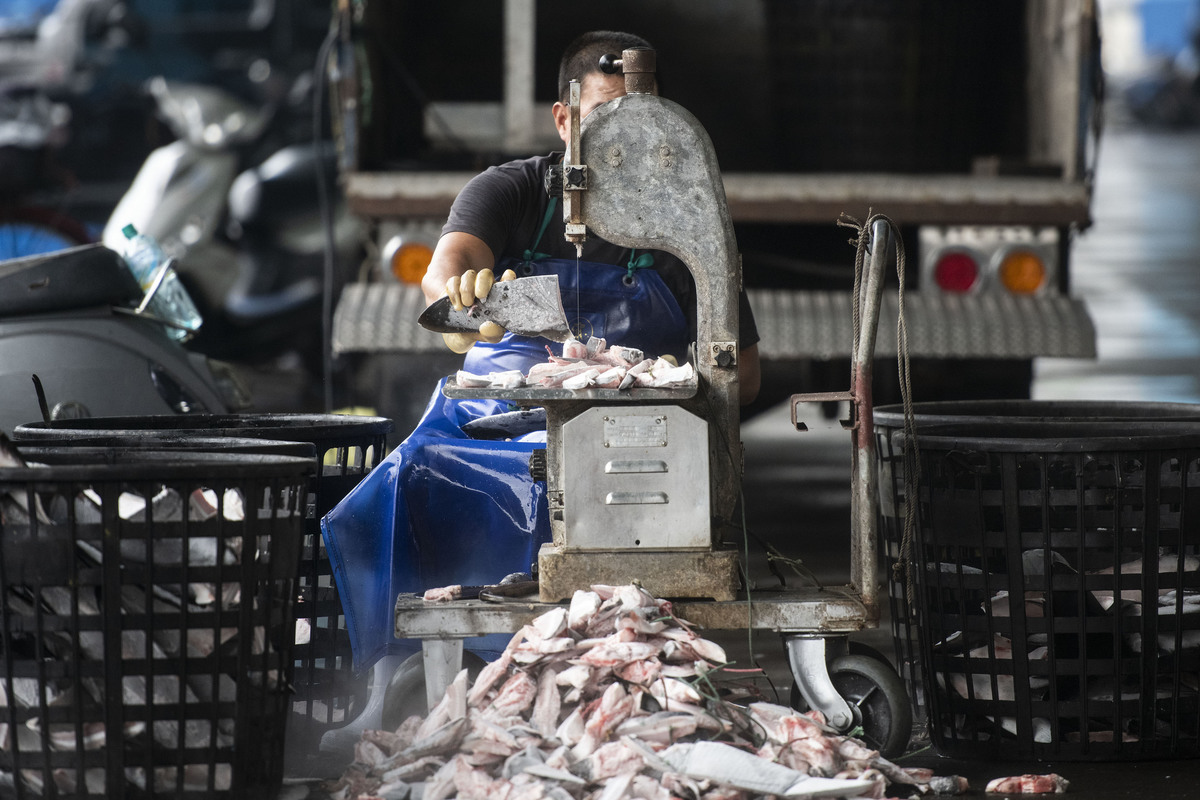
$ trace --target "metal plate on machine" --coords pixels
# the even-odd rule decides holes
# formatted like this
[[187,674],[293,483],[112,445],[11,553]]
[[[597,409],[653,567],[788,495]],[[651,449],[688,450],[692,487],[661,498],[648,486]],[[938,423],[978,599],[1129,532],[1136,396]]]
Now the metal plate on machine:
[[665,415],[648,415],[644,414],[626,415],[611,414],[604,416],[604,447],[665,447],[667,443],[667,419]]
[[703,549],[711,548],[710,476],[708,458],[708,425],[705,420],[677,406],[646,406],[630,407],[594,406],[563,424],[564,551]]

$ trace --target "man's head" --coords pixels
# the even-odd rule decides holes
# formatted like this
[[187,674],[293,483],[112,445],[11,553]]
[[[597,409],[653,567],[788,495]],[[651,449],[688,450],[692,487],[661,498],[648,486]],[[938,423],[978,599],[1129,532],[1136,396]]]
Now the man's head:
[[561,61],[558,79],[558,101],[553,108],[555,123],[561,139],[565,142],[569,139],[569,85],[572,80],[580,80],[581,88],[580,113],[583,118],[600,104],[625,95],[624,77],[620,74],[609,75],[599,69],[600,56],[611,53],[619,58],[623,50],[640,47],[652,47],[646,40],[633,34],[611,31],[593,31],[581,35],[570,43],[565,50]]

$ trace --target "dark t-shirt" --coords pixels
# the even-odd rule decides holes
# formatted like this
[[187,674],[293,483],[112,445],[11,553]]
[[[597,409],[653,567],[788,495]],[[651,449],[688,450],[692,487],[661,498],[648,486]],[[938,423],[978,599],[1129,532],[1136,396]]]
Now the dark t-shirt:
[[[554,213],[539,240],[538,231],[543,223],[550,200],[544,188],[546,170],[561,159],[560,153],[517,160],[489,168],[472,179],[456,198],[442,233],[465,232],[477,236],[489,246],[498,262],[505,258],[523,259],[526,250],[534,250],[554,258],[576,259],[576,246],[565,241],[561,207]],[[689,339],[696,338],[696,308],[694,284],[689,269],[677,257],[662,251],[651,251],[654,256],[654,267],[677,300],[687,319]],[[582,261],[625,266],[630,261],[630,251],[589,234],[583,246]],[[759,337],[744,290],[740,294],[739,345],[743,349],[759,342]]]

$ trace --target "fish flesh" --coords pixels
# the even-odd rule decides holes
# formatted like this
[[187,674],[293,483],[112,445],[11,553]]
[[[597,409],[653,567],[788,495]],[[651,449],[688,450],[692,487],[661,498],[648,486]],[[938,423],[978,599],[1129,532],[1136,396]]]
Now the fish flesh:
[[627,390],[634,387],[675,388],[696,385],[696,370],[689,362],[681,365],[666,357],[647,358],[641,350],[618,345],[608,346],[605,338],[595,337],[586,342],[570,339],[563,343],[562,355],[557,354],[547,345],[548,358],[546,362],[532,365],[526,374],[515,370],[478,374],[459,369],[455,375],[456,385],[461,388],[518,389],[525,387],[558,388],[576,391],[594,387],[599,388]]
[[462,585],[450,585],[450,586],[431,588],[424,593],[423,599],[428,602],[445,602],[457,599],[462,596]]
[[989,793],[1020,794],[1051,793],[1064,793],[1068,790],[1069,782],[1056,773],[1047,774],[1028,774],[992,779],[987,785],[985,791]]
[[[737,707],[725,697],[733,683],[721,675],[726,653],[674,613],[669,602],[657,599],[636,585],[596,586],[575,593],[569,605],[555,605],[515,633],[498,659],[486,665],[468,689],[465,669],[448,690],[457,699],[439,705],[424,718],[411,717],[393,731],[364,731],[353,762],[328,788],[334,800],[362,800],[410,791],[424,800],[620,800],[636,797],[646,800],[751,800],[765,794],[783,797],[884,797],[890,785],[903,784],[925,791],[936,782],[931,770],[899,768],[861,741],[835,732],[818,711],[803,712],[763,701]],[[936,785],[958,786],[949,779]]]

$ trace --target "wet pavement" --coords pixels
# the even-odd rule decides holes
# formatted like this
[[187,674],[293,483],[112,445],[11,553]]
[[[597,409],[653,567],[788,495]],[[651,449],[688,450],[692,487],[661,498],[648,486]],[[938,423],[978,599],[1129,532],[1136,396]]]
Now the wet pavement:
[[1093,210],[1095,223],[1076,240],[1072,278],[1075,294],[1085,299],[1097,329],[1098,359],[1094,361],[1041,360],[1037,363],[1034,396],[1039,399],[1117,399],[1200,402],[1200,133],[1152,131],[1111,125],[1101,145]]

